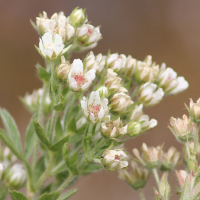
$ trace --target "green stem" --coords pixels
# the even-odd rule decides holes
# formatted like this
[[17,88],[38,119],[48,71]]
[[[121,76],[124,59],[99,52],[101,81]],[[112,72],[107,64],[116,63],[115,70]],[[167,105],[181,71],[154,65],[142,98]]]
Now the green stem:
[[53,109],[53,113],[51,119],[49,131],[48,136],[49,134],[50,144],[52,144],[53,140],[53,136],[54,130],[56,123],[57,118],[60,112],[58,112],[54,110]]
[[50,61],[51,65],[51,90],[54,91],[55,89],[55,79],[56,73],[55,75],[56,71],[55,73],[54,61]]
[[58,190],[62,191],[64,188],[65,190],[65,188],[70,181],[71,181],[74,176],[74,175],[70,173],[69,176],[58,189]]
[[158,173],[156,168],[152,170],[154,175],[154,177],[156,181],[158,188],[159,186],[160,181],[159,178]]
[[139,189],[138,192],[141,200],[146,200],[145,196],[142,189]]

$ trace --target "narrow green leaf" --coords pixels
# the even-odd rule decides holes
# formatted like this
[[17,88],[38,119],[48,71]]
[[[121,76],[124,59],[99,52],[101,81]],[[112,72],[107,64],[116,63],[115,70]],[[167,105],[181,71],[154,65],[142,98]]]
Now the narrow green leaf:
[[57,120],[55,128],[56,136],[57,141],[58,141],[63,137],[64,133],[61,123],[60,116],[59,116]]
[[55,105],[54,104],[54,108],[53,106],[54,110],[59,111],[63,111],[65,108],[65,104],[63,103],[59,103]]
[[67,136],[65,137],[59,141],[50,148],[51,151],[56,152],[61,152],[64,144],[67,142],[68,142],[69,138],[69,136]]
[[7,147],[9,147],[9,148],[13,153],[13,155],[14,153],[16,157],[22,161],[23,159],[22,155],[20,154],[16,148],[11,140],[8,136],[4,131],[0,129],[0,139],[4,142]]
[[12,199],[13,200],[28,200],[28,198],[23,194],[17,191],[11,191],[9,192]]
[[49,149],[50,147],[50,143],[42,128],[38,122],[34,119],[33,120],[33,121],[36,133],[41,142],[47,146]]
[[57,200],[60,194],[60,191],[55,191],[57,192],[47,193],[46,193],[42,195],[37,199],[39,200]]
[[18,129],[14,120],[7,110],[5,109],[1,109],[0,115],[1,114],[2,121],[5,127],[7,132],[8,132],[10,139],[12,140],[14,145],[19,152],[22,152],[21,142],[20,139],[20,135]]
[[34,127],[33,120],[31,119],[28,126],[26,131],[25,146],[24,155],[26,160],[28,160],[32,152],[35,145],[36,139],[35,129]]
[[71,190],[66,193],[57,199],[60,200],[66,200],[67,199],[77,192],[77,190],[79,189],[75,188]]
[[67,132],[68,134],[72,133],[76,133],[76,120],[74,116],[70,121],[67,126]]
[[51,76],[50,75],[45,69],[38,64],[36,66],[38,70],[38,74],[41,79],[46,82],[48,82],[49,81]]

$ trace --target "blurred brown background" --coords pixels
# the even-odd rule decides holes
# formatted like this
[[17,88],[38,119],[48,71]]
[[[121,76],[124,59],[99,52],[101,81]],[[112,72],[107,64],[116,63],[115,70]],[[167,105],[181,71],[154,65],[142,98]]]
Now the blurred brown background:
[[[127,55],[131,54],[134,58],[142,60],[149,54],[153,56],[153,60],[160,64],[164,62],[170,67],[177,71],[178,75],[184,76],[190,85],[188,90],[176,96],[171,96],[166,98],[157,106],[147,109],[146,112],[150,117],[158,120],[159,124],[155,129],[135,139],[128,142],[126,146],[130,150],[135,147],[140,148],[142,143],[145,142],[149,145],[158,145],[164,142],[167,150],[171,145],[175,145],[180,151],[181,148],[167,127],[170,116],[180,117],[185,113],[184,104],[189,102],[189,98],[193,98],[195,102],[200,95],[199,85],[200,73],[199,55],[200,51],[200,1],[194,0],[186,1],[168,0],[70,0],[2,0],[0,2],[0,93],[0,106],[9,110],[15,119],[23,136],[30,116],[21,104],[18,98],[24,94],[40,87],[41,83],[37,78],[36,71],[34,66],[37,62],[43,63],[41,58],[34,48],[34,44],[38,45],[38,35],[33,29],[30,24],[29,19],[35,21],[35,17],[45,9],[49,17],[55,12],[64,11],[67,16],[76,7],[86,8],[86,11],[93,26],[101,25],[101,31],[103,38],[94,50],[94,54],[101,53],[106,54],[108,49],[113,53],[118,52]],[[132,191],[126,184],[117,178],[117,172],[111,172],[104,171],[81,178],[75,186],[79,188],[78,193],[71,198],[73,200],[103,200],[120,200],[139,199],[136,192]],[[145,191],[147,195],[147,200],[154,199],[153,194],[153,187],[155,183],[152,176],[147,188]],[[83,55],[75,55],[75,57],[79,56],[83,59]],[[177,179],[171,179],[171,184]],[[178,199],[176,195],[171,199]],[[173,172],[170,177],[174,176]]]

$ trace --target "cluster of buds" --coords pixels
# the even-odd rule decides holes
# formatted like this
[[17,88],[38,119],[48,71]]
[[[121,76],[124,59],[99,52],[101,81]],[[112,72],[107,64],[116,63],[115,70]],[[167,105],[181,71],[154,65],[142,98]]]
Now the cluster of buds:
[[117,169],[122,169],[127,167],[128,165],[128,161],[126,161],[128,157],[122,150],[117,150],[119,149],[113,150],[108,150],[108,149],[103,153],[101,161],[105,168],[110,171],[113,171]]
[[[39,90],[34,90],[32,94],[26,94],[25,97],[21,98],[21,100],[28,110],[32,113],[36,113],[38,110],[41,103],[43,93],[43,89],[37,89]],[[52,103],[50,98],[48,94],[47,93],[45,97],[44,108],[44,113],[47,114],[51,111]]]
[[123,54],[119,55],[116,53],[114,54],[110,54],[107,59],[107,63],[108,67],[113,69],[115,71],[119,72],[124,71],[126,64],[126,56]]
[[139,61],[137,62],[136,73],[136,79],[138,83],[145,82],[153,82],[155,81],[159,71],[159,65],[157,65],[154,63],[152,63],[152,56],[148,55],[150,56],[147,56],[143,62]]
[[149,149],[145,143],[143,143],[142,147],[142,151],[143,153],[141,157],[139,151],[135,148],[133,149],[133,153],[136,157],[137,158],[137,162],[141,163],[146,169],[151,170],[160,166],[161,162],[162,146],[153,147],[149,147]]
[[106,60],[106,56],[101,55],[103,54],[98,54],[96,57],[92,51],[90,51],[85,58],[83,62],[84,64],[84,68],[88,70],[93,69],[95,69],[97,74],[101,72],[103,69],[105,65]]
[[18,189],[22,187],[25,183],[26,179],[26,173],[21,164],[14,164],[9,170],[6,174],[5,177],[5,182],[7,186],[8,187],[12,189]]
[[189,118],[185,115],[183,115],[183,119],[178,118],[176,119],[172,117],[171,116],[170,123],[171,126],[169,126],[170,129],[178,141],[182,143],[185,143],[192,140],[194,137],[195,124],[192,122],[190,118]]
[[107,114],[109,110],[108,107],[108,100],[107,98],[101,99],[98,91],[92,91],[88,100],[84,95],[83,100],[81,100],[81,105],[83,112],[85,116],[90,122],[95,123],[100,122]]
[[171,68],[166,68],[166,64],[164,63],[163,63],[160,68],[159,73],[157,78],[158,86],[162,88],[166,95],[167,94],[175,94],[179,93],[188,88],[189,84],[188,83],[184,78],[185,77],[177,77],[177,73]]
[[170,171],[174,170],[174,169],[176,166],[180,157],[180,152],[177,151],[175,147],[170,147],[168,151],[169,152],[164,153],[163,151],[162,155],[161,168],[160,166],[161,171]]
[[138,166],[137,163],[136,163],[132,161],[131,164],[131,170],[130,172],[125,169],[123,170],[119,170],[119,175],[118,177],[122,180],[123,180],[135,190],[137,190],[145,187],[148,180],[151,172],[150,172],[146,169]]
[[149,120],[149,116],[148,115],[144,115],[143,112],[143,104],[139,104],[141,105],[136,105],[132,111],[131,110],[130,116],[130,120],[133,120],[140,123],[141,124],[142,132],[149,130],[155,127],[156,125],[157,127],[157,120],[153,119]]

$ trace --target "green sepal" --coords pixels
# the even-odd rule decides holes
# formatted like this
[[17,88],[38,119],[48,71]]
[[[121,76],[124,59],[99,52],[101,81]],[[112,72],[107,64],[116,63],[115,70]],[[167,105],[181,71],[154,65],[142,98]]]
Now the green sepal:
[[35,131],[37,135],[41,142],[49,148],[50,148],[50,143],[47,137],[44,132],[44,131],[38,122],[34,119],[33,118],[34,128],[35,126]]
[[71,190],[66,193],[57,199],[60,200],[66,200],[67,199],[77,192],[77,190],[79,189],[75,188]]
[[36,67],[38,71],[38,74],[40,78],[41,79],[45,82],[49,82],[51,76],[50,73],[49,73],[42,67],[38,64],[37,63]]
[[60,191],[55,191],[57,192],[47,193],[46,193],[42,195],[37,199],[39,200],[57,200],[60,195]]
[[41,35],[38,28],[34,22],[30,19],[30,22],[33,28],[37,31],[39,35]]
[[17,191],[9,191],[10,195],[12,199],[13,200],[28,200],[28,198],[23,194]]
[[185,196],[186,197],[189,195],[190,191],[191,177],[188,175],[185,180],[184,186],[181,194],[180,200],[185,200]]
[[61,152],[64,144],[69,141],[69,136],[67,136],[65,137],[53,145],[50,149],[51,151],[56,152]]
[[22,152],[22,148],[20,139],[20,135],[18,129],[14,120],[7,110],[5,109],[1,109],[0,113],[2,121],[8,134],[9,134],[10,139],[13,143],[13,144],[20,153]]

